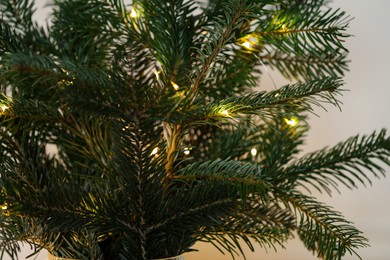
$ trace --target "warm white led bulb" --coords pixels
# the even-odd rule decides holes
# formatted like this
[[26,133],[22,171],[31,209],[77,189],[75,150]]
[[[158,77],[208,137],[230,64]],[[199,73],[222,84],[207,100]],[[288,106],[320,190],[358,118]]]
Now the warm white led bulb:
[[175,82],[171,81],[171,83],[173,87],[175,90],[179,90],[179,87]]
[[189,155],[190,153],[190,149],[186,147],[185,147],[183,152],[184,152],[185,155]]
[[285,118],[284,121],[285,121],[287,125],[292,126],[292,127],[297,125],[299,121],[295,118]]
[[250,51],[254,50],[255,47],[260,44],[259,39],[260,35],[257,33],[252,33],[245,36],[240,39],[241,43],[239,44],[242,46],[246,49]]
[[158,147],[156,147],[152,150],[151,155],[157,155],[158,151]]
[[0,110],[3,112],[7,110],[8,108],[9,110],[9,107],[5,105],[0,105]]
[[246,48],[246,49],[250,49],[254,46],[253,45],[250,41],[246,41],[244,42],[243,42],[242,46]]
[[133,18],[137,18],[138,16],[138,14],[136,10],[134,9],[136,8],[132,8],[130,12],[130,17]]
[[160,79],[160,75],[159,77],[160,72],[156,70],[157,71],[154,71],[155,76],[158,82]]
[[256,148],[252,148],[251,150],[251,154],[252,156],[256,156],[257,154],[257,149]]
[[229,112],[226,110],[224,110],[219,113],[224,116],[229,116]]

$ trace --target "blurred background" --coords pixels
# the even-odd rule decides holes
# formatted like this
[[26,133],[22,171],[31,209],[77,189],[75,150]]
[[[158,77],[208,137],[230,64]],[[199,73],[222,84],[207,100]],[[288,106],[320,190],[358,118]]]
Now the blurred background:
[[[353,135],[359,134],[368,134],[375,130],[386,128],[390,129],[390,55],[390,0],[359,1],[353,0],[335,0],[329,5],[344,10],[354,18],[350,24],[349,33],[354,36],[347,39],[346,45],[350,52],[350,70],[345,77],[345,88],[351,91],[345,92],[341,100],[343,104],[342,111],[330,106],[327,112],[319,109],[316,112],[320,117],[311,116],[309,123],[311,127],[304,152],[309,152],[328,146],[332,146]],[[341,189],[341,194],[335,193],[330,197],[324,194],[314,194],[322,201],[332,206],[360,229],[369,240],[371,247],[357,250],[362,259],[371,260],[390,260],[390,176],[385,179],[374,179],[372,186],[364,187],[354,190]],[[306,250],[299,240],[291,240],[284,249],[279,247],[276,252],[271,248],[257,248],[256,253],[247,252],[247,260],[261,259],[268,260],[309,260],[317,258]],[[209,245],[200,243],[193,247],[200,251],[186,255],[186,260],[229,260],[231,256],[222,254]],[[259,88],[264,89],[273,89],[273,84],[271,78],[280,86],[286,83],[276,72],[270,71],[269,74],[264,72]],[[46,22],[48,9],[41,9],[48,2],[44,0],[36,0],[38,9],[36,16],[39,21]],[[25,248],[18,259],[24,259],[30,253],[29,248]],[[46,252],[41,252],[37,257],[29,259],[47,260]],[[343,259],[350,260],[359,259],[355,256],[347,256]],[[390,168],[386,174],[390,175]]]

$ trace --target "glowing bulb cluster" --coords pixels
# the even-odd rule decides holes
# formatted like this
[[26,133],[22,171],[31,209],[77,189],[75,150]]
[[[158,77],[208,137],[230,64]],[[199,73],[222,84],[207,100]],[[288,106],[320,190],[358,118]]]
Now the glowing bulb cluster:
[[123,131],[125,131],[130,129],[130,125],[127,125],[123,127],[122,130]]
[[7,203],[4,204],[0,206],[2,211],[2,213],[1,211],[2,215],[7,216],[5,217],[10,216],[10,212],[9,212]]
[[190,151],[191,149],[187,147],[185,147],[183,151],[183,152],[185,155],[189,155],[190,153]]
[[70,81],[69,77],[70,79],[71,73],[69,71],[64,68],[60,68],[62,72],[62,73],[66,75],[66,79],[63,79],[57,82],[58,86],[65,87],[70,86],[74,84],[73,80],[77,79],[74,77],[76,76],[72,76],[71,78],[72,78]]

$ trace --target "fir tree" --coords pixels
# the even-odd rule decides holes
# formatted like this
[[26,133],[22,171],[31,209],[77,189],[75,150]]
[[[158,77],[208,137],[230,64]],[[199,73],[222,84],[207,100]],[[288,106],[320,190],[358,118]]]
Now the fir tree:
[[[206,241],[232,256],[243,253],[244,245],[252,249],[255,243],[269,248],[284,243],[296,231],[305,246],[317,256],[326,259],[340,259],[345,254],[357,254],[356,250],[367,245],[367,239],[343,215],[304,192],[312,189],[331,194],[341,185],[352,189],[384,174],[384,167],[389,165],[390,140],[384,129],[367,136],[355,136],[333,147],[301,156],[302,145],[309,127],[304,119],[316,108],[328,104],[340,106],[338,99],[343,89],[342,75],[348,68],[347,50],[343,44],[350,18],[343,11],[330,9],[325,0],[210,0],[206,3],[184,0],[138,0],[128,6],[121,0],[53,0],[51,23],[43,27],[33,21],[34,5],[33,0],[0,0],[0,206],[0,240],[1,256],[8,255],[16,260],[21,242],[30,244],[38,251],[43,248],[58,256],[81,259],[154,259],[178,255],[192,250],[195,241]],[[255,89],[264,66],[276,68],[292,83],[269,92]]]

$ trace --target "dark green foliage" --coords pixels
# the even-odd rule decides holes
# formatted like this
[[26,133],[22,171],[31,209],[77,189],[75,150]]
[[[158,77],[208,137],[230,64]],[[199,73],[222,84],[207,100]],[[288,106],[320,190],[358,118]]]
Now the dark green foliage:
[[[346,253],[356,254],[358,248],[367,245],[366,239],[339,213],[299,191],[302,187],[328,193],[343,185],[351,189],[371,182],[369,178],[384,175],[384,167],[389,164],[390,140],[385,130],[366,136],[356,136],[331,148],[324,149],[299,158],[308,126],[305,122],[308,113],[327,104],[339,106],[338,97],[342,91],[342,76],[347,68],[347,50],[343,44],[349,19],[343,11],[329,9],[322,0],[289,1],[259,0],[211,0],[207,3],[181,0],[140,0],[128,6],[121,0],[55,0],[52,6],[51,23],[42,28],[33,20],[34,4],[32,0],[0,0],[0,239],[1,257],[7,255],[16,260],[21,242],[30,244],[36,253],[43,248],[58,256],[82,259],[156,259],[191,252],[196,241],[206,241],[233,257],[244,252],[244,245],[254,251],[254,243],[268,248],[281,245],[297,231],[306,247],[324,259],[339,259]],[[271,91],[254,90],[265,64],[277,69],[285,76],[299,80]]]

